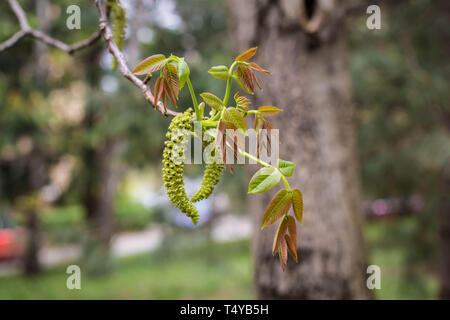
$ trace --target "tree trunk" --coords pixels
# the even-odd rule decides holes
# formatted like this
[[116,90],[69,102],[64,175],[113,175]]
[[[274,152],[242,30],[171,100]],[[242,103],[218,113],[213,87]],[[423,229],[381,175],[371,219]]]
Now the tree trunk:
[[83,202],[85,208],[88,227],[88,237],[84,250],[84,258],[88,273],[95,274],[105,273],[111,270],[112,264],[110,253],[110,243],[113,233],[113,228],[114,200],[117,192],[117,188],[122,171],[121,163],[120,159],[124,144],[120,138],[115,138],[106,142],[96,150],[92,149],[86,150],[84,157],[84,162],[88,171],[88,177],[87,186]]
[[450,300],[450,165],[446,169],[444,167],[441,184],[441,194],[439,214],[439,252],[440,250],[439,259],[440,259],[439,264],[440,286],[439,298],[441,299]]
[[250,197],[250,211],[255,227],[252,248],[253,253],[256,290],[259,298],[276,299],[362,299],[371,298],[366,286],[366,257],[362,229],[362,217],[360,205],[360,191],[353,119],[354,115],[346,59],[345,41],[343,37],[342,20],[345,11],[337,1],[263,0],[228,0],[229,25],[236,49],[240,52],[252,46],[259,46],[255,62],[272,71],[272,76],[264,78],[263,91],[256,94],[254,101],[256,106],[274,105],[285,110],[273,118],[273,126],[280,129],[280,157],[297,163],[291,184],[301,189],[304,199],[304,216],[303,225],[299,227],[299,264],[289,260],[285,273],[281,271],[277,256],[273,257],[271,251],[276,225],[260,231],[262,215],[274,192]]

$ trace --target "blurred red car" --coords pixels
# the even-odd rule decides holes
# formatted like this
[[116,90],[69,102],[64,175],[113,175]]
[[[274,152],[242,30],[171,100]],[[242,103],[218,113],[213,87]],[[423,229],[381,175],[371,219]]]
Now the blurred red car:
[[0,213],[0,261],[9,260],[15,259],[21,257],[23,253],[23,247],[22,243],[23,235],[23,229],[14,225],[11,220],[7,218],[4,214]]

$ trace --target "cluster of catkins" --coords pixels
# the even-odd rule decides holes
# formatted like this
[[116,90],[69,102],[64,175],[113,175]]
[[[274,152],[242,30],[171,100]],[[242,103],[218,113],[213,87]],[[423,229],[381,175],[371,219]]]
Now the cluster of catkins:
[[199,191],[192,197],[192,202],[196,202],[209,197],[213,191],[215,186],[219,182],[222,175],[224,169],[224,165],[215,162],[207,165],[206,166],[205,172],[203,177]]
[[199,218],[198,211],[193,203],[209,197],[213,191],[215,186],[219,181],[224,169],[224,165],[217,163],[208,163],[201,184],[199,191],[192,197],[192,202],[189,198],[184,187],[184,160],[185,158],[184,151],[188,141],[187,136],[192,130],[191,118],[192,116],[192,109],[190,108],[181,115],[174,117],[169,127],[168,133],[166,135],[168,139],[165,143],[166,146],[163,153],[163,168],[162,173],[165,184],[167,194],[171,202],[182,212],[191,218],[192,222],[196,224]]
[[163,169],[162,173],[165,184],[167,194],[171,202],[185,214],[190,217],[193,223],[196,224],[199,218],[198,211],[187,195],[184,185],[184,150],[187,143],[187,139],[185,135],[182,134],[183,130],[191,131],[192,127],[191,121],[192,109],[189,109],[181,115],[175,116],[169,127],[168,133],[166,135],[168,139],[165,143],[166,146],[163,153]]

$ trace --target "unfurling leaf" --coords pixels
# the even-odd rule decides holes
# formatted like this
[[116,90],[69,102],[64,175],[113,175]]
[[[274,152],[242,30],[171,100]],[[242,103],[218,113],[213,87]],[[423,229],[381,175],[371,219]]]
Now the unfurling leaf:
[[258,108],[257,111],[264,116],[270,116],[275,115],[280,112],[282,111],[282,110],[276,107],[272,106],[262,106]]
[[159,76],[155,83],[154,94],[154,106],[156,107],[157,104],[163,93],[164,86],[163,85],[163,79],[160,77]]
[[295,163],[288,161],[280,159],[278,159],[277,164],[278,169],[286,176],[288,177],[292,176],[295,167]]
[[286,239],[289,251],[296,262],[298,262],[297,251],[297,237],[296,224],[295,219],[291,216],[289,214],[288,219],[288,224],[287,228],[288,232],[288,235],[286,235]]
[[239,65],[236,70],[236,74],[242,85],[244,89],[248,92],[252,94],[254,93],[254,76],[253,71],[249,68],[243,65]]
[[271,74],[271,72],[267,70],[264,69],[255,63],[254,62],[250,62],[249,64],[251,68],[252,68],[259,71],[263,72],[267,74]]
[[[167,64],[166,64],[163,70],[163,74],[166,81],[171,90],[170,90],[173,95],[175,99],[175,100],[178,99],[179,91],[179,81],[177,68],[173,63],[169,63]],[[175,105],[176,105],[176,101],[174,103],[171,98],[171,102]]]
[[246,123],[240,111],[235,108],[230,107],[225,109],[224,110],[222,116],[223,121],[224,121],[228,128],[233,129],[237,129],[244,133],[245,135],[246,129]]
[[184,59],[185,58],[179,58],[179,60],[177,64],[177,68],[179,83],[179,89],[183,88],[190,74],[190,70],[187,64]]
[[256,51],[257,51],[257,47],[254,47],[249,49],[235,58],[236,61],[244,62],[248,60],[255,55]]
[[210,69],[208,72],[209,73],[215,78],[217,79],[226,80],[230,77],[228,73],[228,68],[225,66],[215,66],[211,68]]
[[280,223],[277,229],[277,231],[275,235],[273,245],[272,252],[273,256],[277,251],[279,248],[282,239],[286,233],[286,232],[288,225],[288,220],[287,218],[283,218]]
[[264,167],[259,170],[254,174],[249,183],[248,193],[261,193],[266,191],[277,185],[281,178],[281,175],[279,171],[272,167]]
[[203,99],[205,103],[213,109],[220,111],[224,108],[222,100],[213,94],[208,92],[203,92],[205,93],[201,93],[200,95]]
[[285,271],[285,267],[287,262],[287,246],[286,239],[283,237],[281,240],[281,244],[278,251],[279,255],[280,262],[283,272]]
[[247,110],[247,106],[251,103],[250,102],[248,98],[243,96],[239,96],[239,94],[237,91],[235,95],[234,94],[234,99],[236,103],[236,107],[245,110]]
[[143,75],[157,71],[161,69],[166,63],[166,59],[164,55],[160,54],[156,54],[149,57],[140,62],[135,68],[132,73],[138,75]]
[[287,244],[287,248],[289,252],[297,264],[298,260],[296,245],[293,241],[292,239],[289,235],[285,234],[284,237]]
[[285,214],[289,209],[291,205],[292,201],[292,193],[286,189],[282,189],[276,194],[267,207],[262,220],[262,229],[267,226],[272,224]]
[[292,190],[292,201],[295,215],[300,224],[302,223],[303,209],[303,202],[302,195],[299,189],[296,189]]

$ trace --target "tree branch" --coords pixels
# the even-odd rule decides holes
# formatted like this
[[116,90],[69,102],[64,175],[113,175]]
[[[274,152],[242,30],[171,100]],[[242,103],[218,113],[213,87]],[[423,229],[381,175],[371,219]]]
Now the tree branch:
[[146,84],[148,81],[144,80],[144,82],[131,73],[127,65],[123,54],[116,44],[114,40],[112,32],[109,26],[106,11],[102,0],[93,0],[99,12],[99,30],[94,33],[87,39],[72,45],[68,45],[61,41],[51,37],[39,30],[32,29],[29,25],[25,12],[16,0],[8,0],[10,7],[18,19],[21,29],[6,41],[0,43],[0,52],[5,50],[13,46],[21,39],[27,36],[32,37],[49,45],[57,48],[69,54],[73,54],[75,52],[91,45],[97,41],[102,35],[106,43],[108,50],[116,60],[122,75],[136,86],[141,89],[145,99],[154,106],[157,111],[166,116],[176,116],[181,114],[172,110],[166,110],[161,102],[156,103],[150,89]]
[[19,40],[27,36],[32,37],[47,44],[48,45],[53,46],[69,54],[73,54],[75,52],[91,45],[99,39],[101,35],[100,31],[95,32],[87,39],[78,43],[72,45],[68,45],[61,41],[51,37],[40,31],[32,29],[29,25],[26,15],[19,3],[15,0],[8,0],[10,6],[12,10],[16,16],[19,22],[21,30],[15,34],[7,40],[0,44],[0,52],[5,50],[16,44]]
[[115,59],[122,75],[139,88],[140,88],[146,100],[154,106],[157,111],[166,116],[176,116],[181,114],[169,109],[166,110],[161,102],[155,103],[154,98],[151,92],[149,87],[142,81],[134,75],[131,72],[127,65],[123,54],[117,46],[114,40],[112,32],[108,24],[107,14],[102,0],[93,0],[98,10],[99,14],[99,27],[101,31],[103,37],[106,43],[108,50]]

